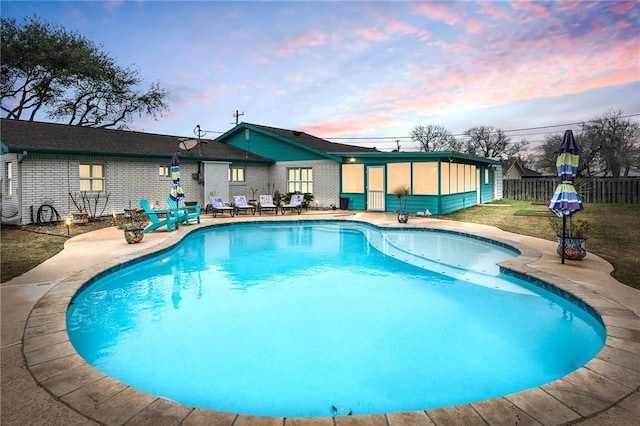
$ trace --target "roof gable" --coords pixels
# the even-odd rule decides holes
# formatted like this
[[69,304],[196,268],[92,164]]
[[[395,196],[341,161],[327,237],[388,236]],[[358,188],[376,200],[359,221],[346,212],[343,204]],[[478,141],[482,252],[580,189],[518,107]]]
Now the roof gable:
[[[316,156],[338,160],[336,154],[353,153],[369,153],[380,152],[374,148],[361,147],[330,142],[301,131],[285,129],[242,122],[231,130],[216,138],[216,141],[233,144],[238,147],[241,142],[243,147],[246,146],[246,149],[258,154],[271,158],[277,161],[284,158],[274,158],[281,154],[270,152],[266,152],[260,146],[250,145],[251,132],[255,132],[290,146],[292,151],[301,150],[305,151]],[[246,131],[249,131],[249,139],[238,136]]]

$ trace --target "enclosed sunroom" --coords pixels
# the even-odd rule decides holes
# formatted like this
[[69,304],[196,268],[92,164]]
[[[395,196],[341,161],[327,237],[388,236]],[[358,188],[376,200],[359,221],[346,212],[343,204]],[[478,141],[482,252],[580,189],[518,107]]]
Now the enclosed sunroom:
[[343,206],[356,210],[393,212],[399,207],[394,191],[397,187],[404,186],[409,187],[410,193],[405,207],[408,213],[428,212],[432,214],[444,214],[479,204],[495,200],[495,174],[500,161],[451,152],[435,152],[431,153],[364,153],[342,156],[343,160],[341,167],[341,191],[340,195]]

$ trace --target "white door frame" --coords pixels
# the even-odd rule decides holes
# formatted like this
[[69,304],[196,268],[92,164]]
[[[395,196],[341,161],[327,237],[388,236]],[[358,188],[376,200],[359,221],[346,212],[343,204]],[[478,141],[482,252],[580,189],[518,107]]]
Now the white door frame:
[[385,191],[384,187],[385,181],[385,165],[379,165],[377,166],[366,166],[367,174],[366,172],[367,184],[367,200],[366,211],[385,211]]

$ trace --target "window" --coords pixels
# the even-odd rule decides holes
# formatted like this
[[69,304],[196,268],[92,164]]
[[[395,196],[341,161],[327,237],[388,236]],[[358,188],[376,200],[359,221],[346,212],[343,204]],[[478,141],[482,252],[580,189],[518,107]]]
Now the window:
[[79,187],[80,191],[99,192],[104,191],[104,182],[105,178],[104,173],[104,166],[101,164],[79,164]]
[[5,187],[4,189],[7,195],[9,196],[13,195],[12,174],[13,176],[12,167],[12,163],[10,162],[6,162],[5,165]]
[[158,169],[158,174],[160,178],[169,178],[171,177],[170,170],[170,166],[168,165],[160,165]]
[[287,168],[287,192],[293,192],[298,191],[302,193],[313,193],[313,175],[312,168]]
[[245,167],[231,166],[228,171],[228,181],[232,183],[244,183],[245,181],[245,171],[246,171]]

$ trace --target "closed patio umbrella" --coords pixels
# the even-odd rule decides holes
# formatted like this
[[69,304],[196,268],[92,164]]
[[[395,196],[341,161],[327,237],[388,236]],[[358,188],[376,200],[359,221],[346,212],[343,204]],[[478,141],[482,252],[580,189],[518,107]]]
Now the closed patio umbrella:
[[170,166],[171,175],[173,182],[172,188],[170,192],[170,198],[177,202],[184,198],[184,194],[183,189],[180,182],[180,167],[179,169],[180,161],[177,153],[174,153],[171,161]]
[[559,217],[563,218],[562,237],[562,264],[565,259],[564,252],[566,233],[566,218],[583,209],[582,201],[573,184],[577,172],[579,161],[579,149],[571,130],[567,130],[564,135],[556,162],[556,166],[559,177],[559,183],[549,204],[549,209]]

